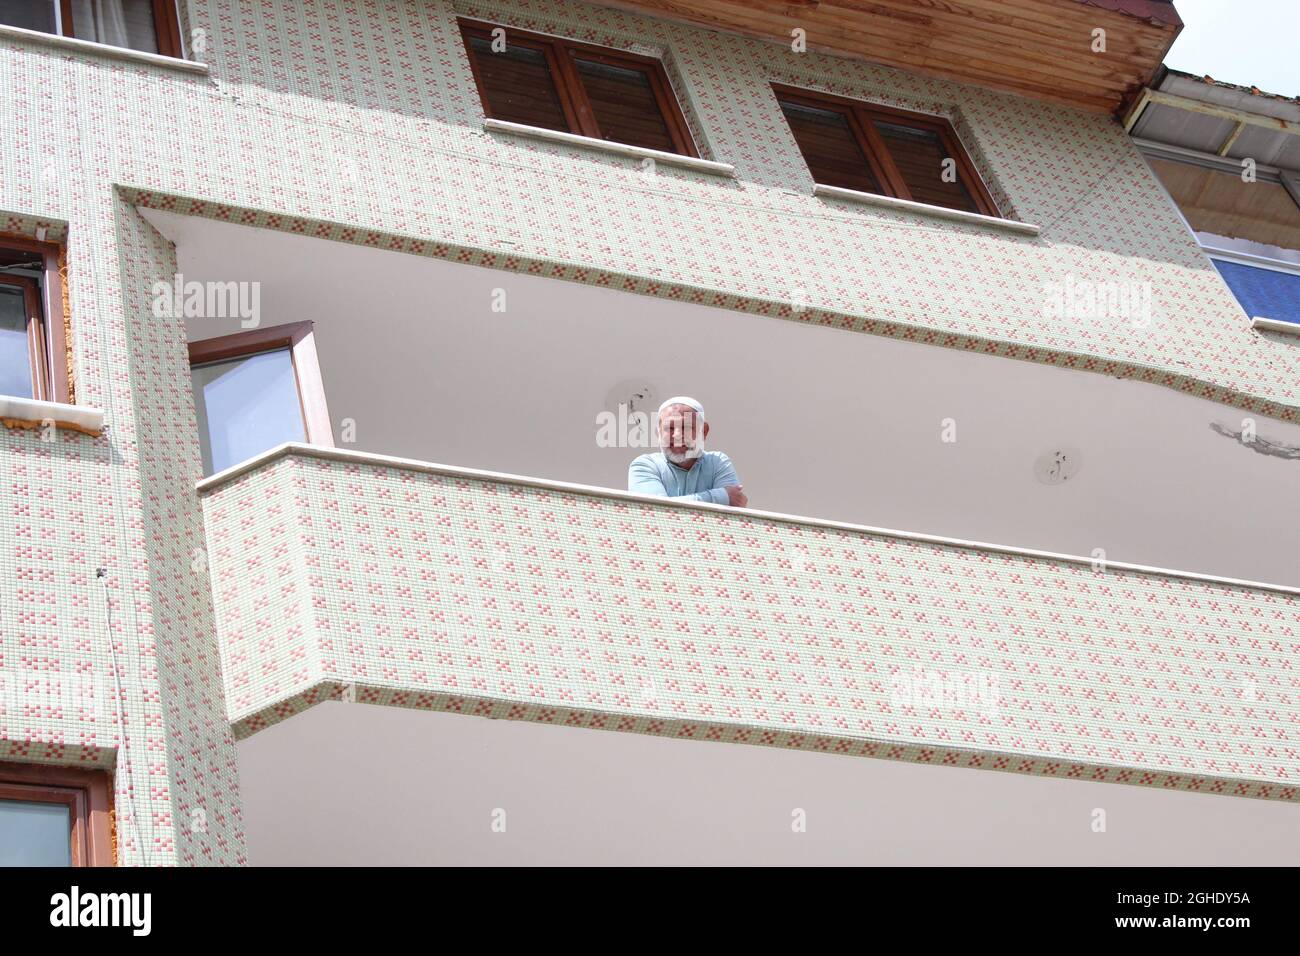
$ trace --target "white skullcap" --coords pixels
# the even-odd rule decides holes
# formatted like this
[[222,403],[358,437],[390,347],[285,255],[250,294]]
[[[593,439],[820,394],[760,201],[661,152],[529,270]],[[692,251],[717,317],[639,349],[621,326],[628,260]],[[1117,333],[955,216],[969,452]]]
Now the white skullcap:
[[677,396],[665,400],[659,407],[658,416],[662,416],[663,412],[667,409],[675,405],[684,405],[693,409],[699,416],[702,421],[706,420],[705,412],[703,406],[696,400],[690,397],[684,396]]

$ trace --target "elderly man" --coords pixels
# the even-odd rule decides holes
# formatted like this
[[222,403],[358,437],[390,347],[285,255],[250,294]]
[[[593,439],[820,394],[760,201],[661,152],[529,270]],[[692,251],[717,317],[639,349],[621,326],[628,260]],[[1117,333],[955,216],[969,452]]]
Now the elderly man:
[[733,465],[727,455],[717,451],[705,451],[704,446],[709,430],[703,406],[691,397],[679,396],[667,400],[659,407],[657,431],[661,452],[638,456],[629,466],[628,489],[636,493],[693,500],[744,508],[748,502]]

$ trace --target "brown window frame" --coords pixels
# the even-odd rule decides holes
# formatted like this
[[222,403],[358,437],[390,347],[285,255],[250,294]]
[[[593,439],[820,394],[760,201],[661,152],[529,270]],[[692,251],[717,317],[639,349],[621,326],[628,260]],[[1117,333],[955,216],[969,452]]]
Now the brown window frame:
[[112,797],[111,772],[102,770],[89,770],[50,765],[0,762],[0,801],[61,804],[69,808],[71,865],[75,867],[110,867],[115,865],[111,834]]
[[191,369],[198,367],[283,349],[289,349],[303,421],[305,441],[310,444],[330,448],[334,447],[333,435],[314,338],[314,323],[310,320],[263,328],[253,329],[206,339],[195,340],[187,343]]
[[950,122],[942,117],[889,107],[826,93],[773,83],[772,88],[779,103],[785,101],[814,108],[834,111],[843,115],[854,138],[886,196],[915,202],[888,148],[872,121],[879,120],[926,130],[937,134],[945,150],[955,161],[960,181],[972,198],[980,214],[997,218],[1007,218],[998,208]]
[[609,65],[640,70],[646,73],[662,118],[674,145],[674,153],[695,158],[699,155],[684,114],[669,80],[661,59],[482,21],[460,18],[459,23],[474,81],[486,116],[495,119],[480,73],[475,53],[469,41],[471,37],[491,41],[493,29],[506,30],[507,43],[540,50],[545,56],[570,133],[608,142],[620,142],[603,136],[574,61],[575,55]]
[[38,253],[42,259],[42,280],[39,284],[28,277],[0,273],[0,282],[23,287],[28,313],[28,340],[29,356],[32,366],[32,395],[28,397],[38,400],[67,404],[70,400],[67,347],[63,318],[63,291],[59,265],[63,250],[61,245],[24,238],[0,235],[0,249]]
[[[158,48],[158,55],[180,59],[183,53],[180,38],[179,17],[175,0],[152,0],[153,19]],[[72,8],[72,0],[59,0],[57,29],[59,35],[85,40],[76,34]]]

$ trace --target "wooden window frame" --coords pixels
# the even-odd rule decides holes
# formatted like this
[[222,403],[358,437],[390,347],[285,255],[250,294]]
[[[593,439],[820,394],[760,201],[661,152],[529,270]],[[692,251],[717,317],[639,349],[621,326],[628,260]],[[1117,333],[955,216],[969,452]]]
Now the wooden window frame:
[[997,206],[950,122],[945,118],[866,102],[840,96],[773,83],[772,88],[779,103],[784,101],[813,108],[833,111],[845,117],[851,133],[886,196],[916,202],[901,175],[888,147],[872,122],[878,120],[925,130],[937,134],[948,156],[954,159],[960,180],[975,204],[980,215],[1006,219]]
[[192,368],[284,349],[289,349],[303,421],[305,440],[312,445],[334,448],[333,435],[318,358],[314,343],[314,322],[301,321],[188,342],[189,361]]
[[57,766],[0,762],[0,801],[62,804],[70,810],[70,854],[72,867],[110,867],[115,865],[112,842],[112,793],[110,772],[102,770],[89,770]]
[[0,248],[37,253],[42,257],[42,280],[39,284],[27,277],[0,273],[0,283],[24,286],[28,315],[28,338],[32,375],[32,399],[66,404],[70,402],[67,344],[65,335],[62,279],[60,273],[60,262],[63,252],[61,245],[24,238],[0,235]]
[[492,41],[492,29],[506,30],[507,43],[541,51],[545,56],[570,133],[609,142],[619,142],[603,136],[574,61],[577,57],[619,67],[635,69],[645,73],[676,154],[700,158],[683,112],[669,80],[661,59],[482,21],[460,18],[459,24],[476,87],[486,116],[495,119],[482,79],[470,38]]
[[[180,35],[179,16],[175,0],[152,0],[153,19],[159,55],[182,59],[183,53]],[[85,39],[77,35],[72,10],[72,0],[58,0],[56,30],[58,35],[78,39]]]

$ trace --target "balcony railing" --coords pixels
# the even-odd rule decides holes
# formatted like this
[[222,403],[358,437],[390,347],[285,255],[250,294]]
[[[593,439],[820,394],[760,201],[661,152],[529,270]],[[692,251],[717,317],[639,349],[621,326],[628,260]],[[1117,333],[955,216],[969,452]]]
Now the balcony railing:
[[323,700],[339,699],[705,740],[746,743],[1287,800],[1300,796],[1300,591],[699,504],[290,444],[201,482],[229,718],[242,738]]

